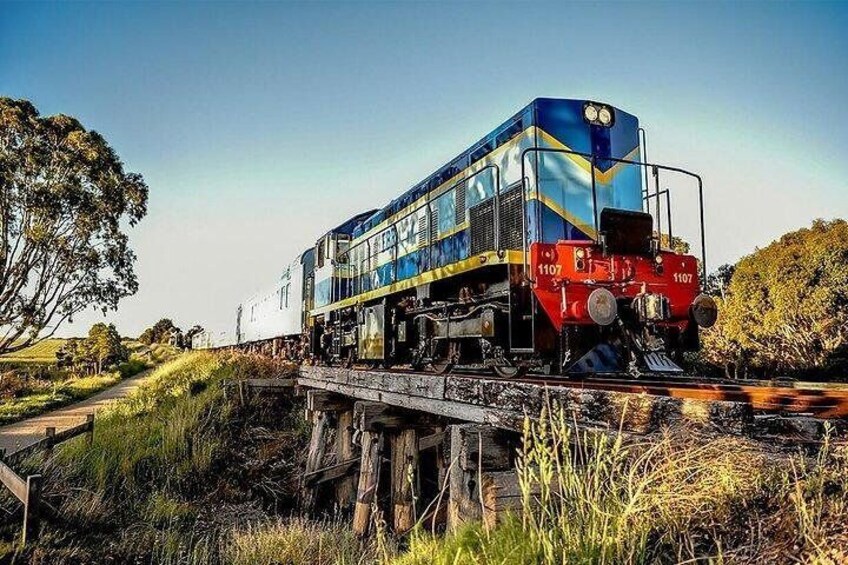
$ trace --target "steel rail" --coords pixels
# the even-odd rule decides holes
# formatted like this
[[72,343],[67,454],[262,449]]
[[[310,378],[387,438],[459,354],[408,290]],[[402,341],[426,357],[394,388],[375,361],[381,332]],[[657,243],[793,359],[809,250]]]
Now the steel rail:
[[[650,380],[625,379],[625,375],[613,375],[609,378],[600,377],[588,378],[570,378],[561,376],[530,375],[508,381],[510,382],[541,385],[553,388],[567,388],[643,394],[693,400],[738,402],[749,405],[756,411],[773,413],[808,414],[824,419],[848,419],[848,390],[801,388],[763,384],[719,382],[687,381],[682,377],[658,380],[655,376]],[[450,376],[488,380],[502,380],[481,371],[477,372],[451,372]],[[380,370],[402,374],[429,375],[440,378],[445,376],[395,368]]]

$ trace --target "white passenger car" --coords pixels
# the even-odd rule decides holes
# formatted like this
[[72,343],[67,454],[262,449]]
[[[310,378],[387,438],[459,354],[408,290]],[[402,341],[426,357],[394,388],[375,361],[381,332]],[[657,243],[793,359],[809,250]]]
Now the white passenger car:
[[274,338],[299,336],[302,331],[304,300],[303,301],[304,277],[303,253],[287,266],[274,286],[257,293],[243,302],[237,310],[236,339],[238,344],[250,343]]

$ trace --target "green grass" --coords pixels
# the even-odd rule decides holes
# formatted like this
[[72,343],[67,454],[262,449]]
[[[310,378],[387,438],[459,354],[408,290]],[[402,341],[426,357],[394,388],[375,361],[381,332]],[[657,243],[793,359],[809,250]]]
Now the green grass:
[[123,379],[137,375],[149,367],[148,363],[135,357],[121,364],[115,370],[95,375],[81,377],[71,376],[60,380],[52,381],[40,379],[31,379],[26,381],[27,393],[17,397],[7,398],[0,402],[0,425],[11,423],[35,416],[88,398],[118,383]]
[[93,376],[70,379],[60,383],[56,383],[45,391],[3,401],[0,405],[0,424],[7,424],[34,416],[87,398],[101,391],[118,383],[121,379],[121,373],[117,371]]
[[357,540],[344,521],[312,521],[285,514],[291,509],[305,445],[301,400],[282,397],[259,400],[245,409],[223,394],[221,380],[278,375],[281,367],[259,357],[198,352],[186,355],[158,368],[133,397],[119,402],[99,417],[93,444],[74,440],[62,446],[44,471],[49,503],[59,509],[62,520],[46,527],[41,542],[21,558],[37,555],[41,562],[89,562],[281,564],[490,565],[561,563],[598,564],[795,562],[834,565],[848,561],[848,447],[824,445],[816,458],[770,450],[739,437],[701,437],[679,430],[643,441],[611,435],[573,435],[566,414],[557,408],[526,424],[517,470],[523,495],[522,506],[493,527],[476,522],[446,535],[434,535],[419,528],[399,542],[388,535],[377,511],[373,538]]
[[379,563],[381,554],[374,543],[364,543],[354,535],[348,524],[338,521],[317,522],[299,518],[289,520],[283,520],[257,526],[235,529],[230,535],[224,550],[224,561],[233,565],[274,565],[281,564],[320,565],[331,564],[346,565]]
[[282,365],[256,357],[240,355],[225,357],[203,352],[186,354],[154,370],[136,392],[99,413],[93,443],[71,441],[63,445],[44,472],[46,482],[55,486],[50,502],[60,510],[64,524],[80,524],[78,531],[47,530],[39,555],[49,552],[43,563],[72,558],[84,562],[98,561],[108,554],[113,562],[201,563],[220,562],[236,530],[242,531],[247,516],[264,523],[273,522],[276,509],[292,508],[296,494],[298,461],[306,441],[302,421],[302,400],[285,397],[262,401],[274,403],[266,409],[243,410],[225,398],[221,380],[280,375]]
[[42,341],[31,346],[15,352],[0,355],[0,363],[31,364],[36,364],[55,365],[57,361],[56,354],[58,350],[62,347],[67,340],[60,338],[50,338]]

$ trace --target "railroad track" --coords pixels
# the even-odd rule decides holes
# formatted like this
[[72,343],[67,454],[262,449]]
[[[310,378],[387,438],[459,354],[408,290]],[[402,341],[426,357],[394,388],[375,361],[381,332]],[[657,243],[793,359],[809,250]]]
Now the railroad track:
[[[654,374],[637,380],[618,376],[575,379],[566,377],[530,374],[512,381],[554,387],[609,391],[708,401],[729,401],[749,404],[757,412],[780,414],[805,415],[823,419],[848,419],[848,389],[829,389],[804,386],[777,386],[769,382],[746,381],[738,382],[723,380],[698,380],[678,376],[659,379]],[[453,376],[494,380],[492,375],[484,372],[464,369],[452,372]],[[401,374],[426,374],[406,368],[380,369]],[[369,370],[369,368],[354,366],[356,370]]]

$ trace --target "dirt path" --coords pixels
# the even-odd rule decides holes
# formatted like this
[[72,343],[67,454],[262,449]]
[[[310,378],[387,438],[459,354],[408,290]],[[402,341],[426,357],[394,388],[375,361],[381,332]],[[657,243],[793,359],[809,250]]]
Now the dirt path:
[[150,369],[125,380],[87,399],[50,412],[11,424],[0,427],[0,448],[5,448],[9,454],[44,437],[46,427],[54,426],[57,432],[71,427],[85,421],[86,415],[96,411],[114,400],[124,398],[134,391],[151,374]]

